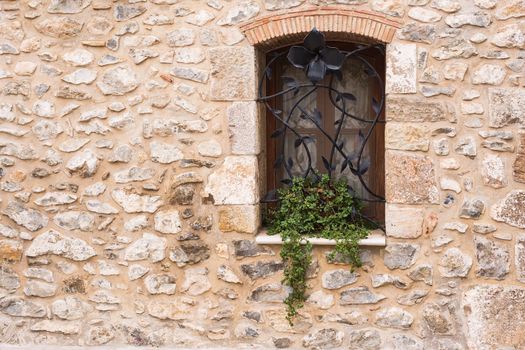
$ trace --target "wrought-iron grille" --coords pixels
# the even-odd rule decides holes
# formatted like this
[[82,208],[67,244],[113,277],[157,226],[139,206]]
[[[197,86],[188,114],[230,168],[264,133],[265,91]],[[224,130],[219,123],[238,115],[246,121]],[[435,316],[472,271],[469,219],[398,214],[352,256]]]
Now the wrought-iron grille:
[[[265,104],[270,119],[274,118],[276,126],[270,136],[275,145],[275,158],[272,164],[268,164],[281,172],[280,184],[275,183],[274,187],[290,184],[293,177],[319,176],[320,173],[326,173],[331,178],[347,177],[349,190],[356,198],[369,203],[384,203],[383,193],[369,183],[377,175],[369,171],[373,162],[375,149],[370,147],[369,143],[377,126],[386,122],[382,118],[385,101],[384,82],[381,74],[370,59],[370,53],[384,61],[385,50],[383,45],[358,45],[347,51],[327,46],[324,35],[315,28],[305,38],[301,46],[294,46],[271,54],[259,83],[259,100]],[[314,101],[319,94],[323,94],[333,113],[328,121]],[[271,70],[275,62],[286,59],[288,67],[277,75]],[[367,87],[358,86],[361,82],[375,80],[375,95],[366,94]],[[268,188],[268,194],[264,197],[263,202],[276,202],[276,188]],[[382,227],[376,217],[372,218],[363,214],[363,219]],[[272,90],[264,88],[272,84],[278,88]]]

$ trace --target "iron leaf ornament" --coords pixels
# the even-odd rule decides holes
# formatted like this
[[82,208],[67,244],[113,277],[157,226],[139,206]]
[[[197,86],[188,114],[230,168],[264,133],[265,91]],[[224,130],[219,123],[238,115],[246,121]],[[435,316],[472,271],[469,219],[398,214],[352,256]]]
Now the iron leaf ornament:
[[304,38],[302,46],[292,46],[289,51],[287,57],[289,61],[294,67],[305,70],[307,77],[313,84],[323,80],[326,75],[327,70],[334,71],[340,70],[346,57],[340,50],[334,47],[326,46],[325,36],[314,27],[311,32]]

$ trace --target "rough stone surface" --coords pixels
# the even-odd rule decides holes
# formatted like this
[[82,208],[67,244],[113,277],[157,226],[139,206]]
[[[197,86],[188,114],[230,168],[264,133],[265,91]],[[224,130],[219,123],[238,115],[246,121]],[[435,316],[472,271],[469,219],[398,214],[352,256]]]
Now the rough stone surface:
[[446,119],[447,115],[447,110],[445,105],[439,102],[431,102],[421,99],[398,97],[393,97],[389,96],[387,101],[386,110],[386,116],[387,120],[403,122],[434,122]]
[[391,237],[400,238],[418,238],[423,232],[424,211],[418,208],[404,207],[388,204],[386,210],[386,219],[387,225],[386,230],[386,234]]
[[224,206],[219,211],[219,229],[224,232],[254,233],[258,229],[260,220],[259,218],[260,214],[258,206]]
[[376,350],[381,349],[382,341],[381,336],[379,331],[375,329],[362,329],[358,330],[352,330],[350,333],[348,338],[350,349],[355,350],[361,349],[368,350]]
[[257,167],[256,158],[248,156],[232,156],[226,157],[222,166],[209,176],[205,191],[212,196],[215,205],[234,204],[254,204],[258,201],[257,185],[255,181],[257,174]]
[[428,151],[429,147],[429,141],[427,133],[428,133],[427,128],[423,126],[408,126],[403,123],[396,123],[392,122],[387,124],[385,132],[385,147],[388,149],[412,151]]
[[[120,346],[154,348],[259,348],[383,350],[503,350],[524,348],[521,282],[525,284],[525,193],[525,112],[524,74],[525,62],[525,2],[521,0],[229,0],[179,1],[175,0],[32,0],[1,2],[0,35],[0,347]],[[384,223],[387,247],[360,247],[361,266],[351,266],[339,255],[331,259],[331,247],[313,246],[313,260],[307,271],[306,303],[290,326],[283,302],[292,291],[282,280],[284,267],[278,245],[262,245],[256,242],[268,225],[267,209],[274,207],[259,201],[272,187],[267,184],[270,116],[258,96],[263,70],[274,49],[284,54],[273,68],[272,86],[262,83],[262,94],[294,84],[290,78],[306,83],[305,68],[278,68],[286,62],[287,45],[299,45],[314,25],[324,34],[327,45],[348,51],[360,44],[382,44],[361,54],[379,70],[385,94],[370,71],[354,61],[343,65],[344,79],[332,83],[353,95],[331,96],[353,116],[370,118],[376,108],[384,109],[365,150],[360,164],[370,164],[363,177],[387,202],[366,208],[364,213]],[[366,137],[368,126],[347,117],[339,141],[351,159],[359,143],[358,128]],[[302,87],[294,96],[267,100],[285,116],[295,100],[312,87]],[[320,87],[305,100],[304,112],[314,112],[316,99],[328,97]],[[330,120],[339,116],[339,110],[320,116],[326,131],[338,129]],[[359,197],[363,196],[361,184],[350,171],[344,172]],[[321,156],[330,157],[326,143],[312,164],[324,172]],[[324,50],[316,57],[327,63],[330,51]],[[384,233],[372,231],[373,242]],[[335,74],[330,69],[323,85]],[[300,165],[300,153],[293,164]]]
[[470,346],[476,348],[487,348],[501,346],[521,346],[525,341],[521,328],[525,322],[525,310],[519,301],[525,294],[525,288],[514,286],[478,285],[471,288],[465,291],[462,300],[462,305],[466,310],[468,338]]
[[491,207],[491,216],[494,220],[507,223],[506,224],[520,228],[525,228],[525,191],[521,190],[515,190],[510,192],[498,203]]
[[238,155],[243,155],[258,154],[260,150],[260,137],[256,128],[260,121],[255,102],[234,102],[226,111],[228,118],[228,125],[231,136],[230,140],[232,153]]
[[156,230],[162,233],[170,234],[174,234],[180,232],[182,228],[181,220],[178,211],[160,211],[155,214],[154,220],[155,226],[155,230]]
[[383,327],[401,329],[405,329],[410,328],[412,324],[414,319],[412,315],[406,311],[400,308],[396,307],[392,307],[384,309],[377,313],[377,317],[375,323],[377,325]]
[[423,313],[423,318],[427,326],[432,334],[445,335],[453,335],[455,332],[453,320],[450,316],[449,312],[444,312],[441,307],[437,304],[433,303],[429,303],[424,306]]
[[386,165],[387,169],[386,178],[386,196],[388,201],[394,203],[412,204],[433,203],[437,203],[439,199],[439,192],[435,177],[434,165],[429,157],[391,151],[386,153]]
[[126,193],[126,191],[122,189],[116,189],[111,192],[112,198],[123,208],[125,212],[130,213],[139,213],[143,212],[152,213],[156,212],[159,207],[163,204],[163,202],[160,196],[139,195],[134,193]]
[[358,278],[358,274],[342,269],[333,270],[325,272],[322,276],[322,284],[323,288],[329,289],[331,290],[338,289],[356,282]]
[[330,328],[325,328],[310,334],[309,334],[303,338],[303,346],[312,349],[326,349],[338,347],[342,344],[344,336],[343,332],[336,329]]
[[176,288],[176,282],[175,277],[165,274],[155,274],[147,276],[144,280],[144,284],[147,291],[151,294],[164,294],[171,295],[175,294]]
[[515,159],[513,163],[513,178],[515,182],[525,183],[525,133],[519,133],[520,142],[519,146],[517,150],[517,154]]
[[53,230],[49,230],[39,235],[34,239],[29,247],[25,252],[26,256],[33,257],[50,254],[61,256],[76,261],[81,261],[86,260],[96,255],[94,248],[89,245],[82,239],[69,237]]
[[520,112],[520,107],[525,99],[525,94],[522,89],[510,88],[494,88],[489,90],[489,127],[498,128],[511,124],[517,124],[524,125],[525,120]]
[[478,263],[478,268],[476,272],[478,276],[500,280],[504,279],[509,272],[510,268],[510,257],[508,249],[506,245],[500,244],[481,237],[475,237],[476,255]]
[[185,292],[189,295],[194,296],[200,295],[211,289],[211,283],[207,277],[208,273],[208,268],[199,267],[197,268],[190,268],[185,270],[185,277],[181,287],[181,290]]
[[137,77],[135,72],[128,66],[119,66],[106,70],[102,76],[101,80],[97,84],[98,87],[104,95],[115,95],[119,96],[130,92],[136,89],[138,85]]
[[210,94],[213,99],[218,100],[247,100],[254,97],[255,89],[255,72],[254,67],[255,61],[253,48],[247,47],[242,49],[236,48],[222,47],[224,48],[214,48],[210,50],[211,75],[210,84]]
[[501,188],[507,186],[508,182],[505,172],[505,165],[504,161],[500,156],[494,155],[488,155],[483,159],[481,172],[483,179],[483,183],[488,186],[495,188]]
[[460,249],[456,248],[449,248],[442,257],[439,263],[439,270],[442,276],[447,277],[467,277],[468,274],[472,266],[472,259],[469,255],[462,253]]
[[48,225],[48,218],[38,211],[24,206],[20,202],[14,201],[10,201],[7,206],[2,212],[5,215],[18,224],[31,231],[36,231]]
[[363,287],[358,287],[347,289],[341,292],[340,297],[340,305],[348,305],[371,304],[375,304],[386,298],[384,295],[379,294],[375,294],[369,291],[367,287],[361,286]]
[[396,44],[394,45],[389,45],[388,48],[389,52],[387,56],[387,71],[386,73],[387,83],[385,88],[387,93],[416,93],[416,71],[414,68],[416,65],[417,48],[415,44]]
[[384,261],[385,265],[390,269],[406,269],[413,265],[417,257],[417,253],[420,247],[417,245],[405,243],[392,243],[394,244],[389,244],[385,250]]
[[128,261],[134,261],[150,259],[151,262],[158,262],[164,259],[165,255],[166,243],[166,239],[157,236],[149,233],[144,233],[142,237],[134,242],[129,246],[126,249],[124,253],[124,259]]

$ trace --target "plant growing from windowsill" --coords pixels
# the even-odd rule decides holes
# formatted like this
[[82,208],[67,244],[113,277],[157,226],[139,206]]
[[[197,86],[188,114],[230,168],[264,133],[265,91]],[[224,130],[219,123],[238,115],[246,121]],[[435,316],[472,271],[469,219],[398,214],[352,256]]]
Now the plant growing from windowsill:
[[280,234],[283,241],[280,255],[285,265],[283,283],[293,289],[285,301],[287,308],[287,319],[291,325],[300,308],[305,304],[307,285],[306,278],[307,272],[312,260],[312,245],[306,239],[311,237],[331,239],[337,241],[334,250],[329,254],[328,259],[342,259],[350,264],[352,268],[361,266],[360,253],[358,242],[368,236],[369,230],[359,217],[359,213],[363,206],[350,192],[345,179],[333,180],[326,175],[304,178],[293,178],[289,187],[278,190],[279,204],[277,208],[270,212],[270,221],[269,234]]

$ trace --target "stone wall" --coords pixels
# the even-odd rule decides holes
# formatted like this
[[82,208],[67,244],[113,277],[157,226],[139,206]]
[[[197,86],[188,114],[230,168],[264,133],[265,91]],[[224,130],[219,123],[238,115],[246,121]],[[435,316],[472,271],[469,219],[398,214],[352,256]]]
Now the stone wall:
[[[197,346],[259,344],[262,348],[429,349],[466,349],[525,348],[525,187],[525,95],[522,74],[525,62],[525,4],[521,1],[469,0],[160,0],[120,2],[105,0],[0,1],[0,262],[0,344],[94,345],[109,344]],[[387,50],[386,162],[387,248],[363,250],[364,267],[355,271],[326,261],[327,248],[315,248],[315,263],[310,272],[311,296],[293,328],[288,326],[282,301],[288,291],[280,285],[282,267],[277,246],[258,246],[253,240],[260,224],[259,201],[261,185],[261,114],[254,99],[258,70],[255,57],[264,55],[255,39],[247,40],[239,27],[265,15],[283,15],[295,10],[326,9],[329,4],[333,15],[356,9],[362,17],[377,16],[400,26]],[[371,32],[358,20],[353,32]],[[376,38],[392,39],[382,32]]]

